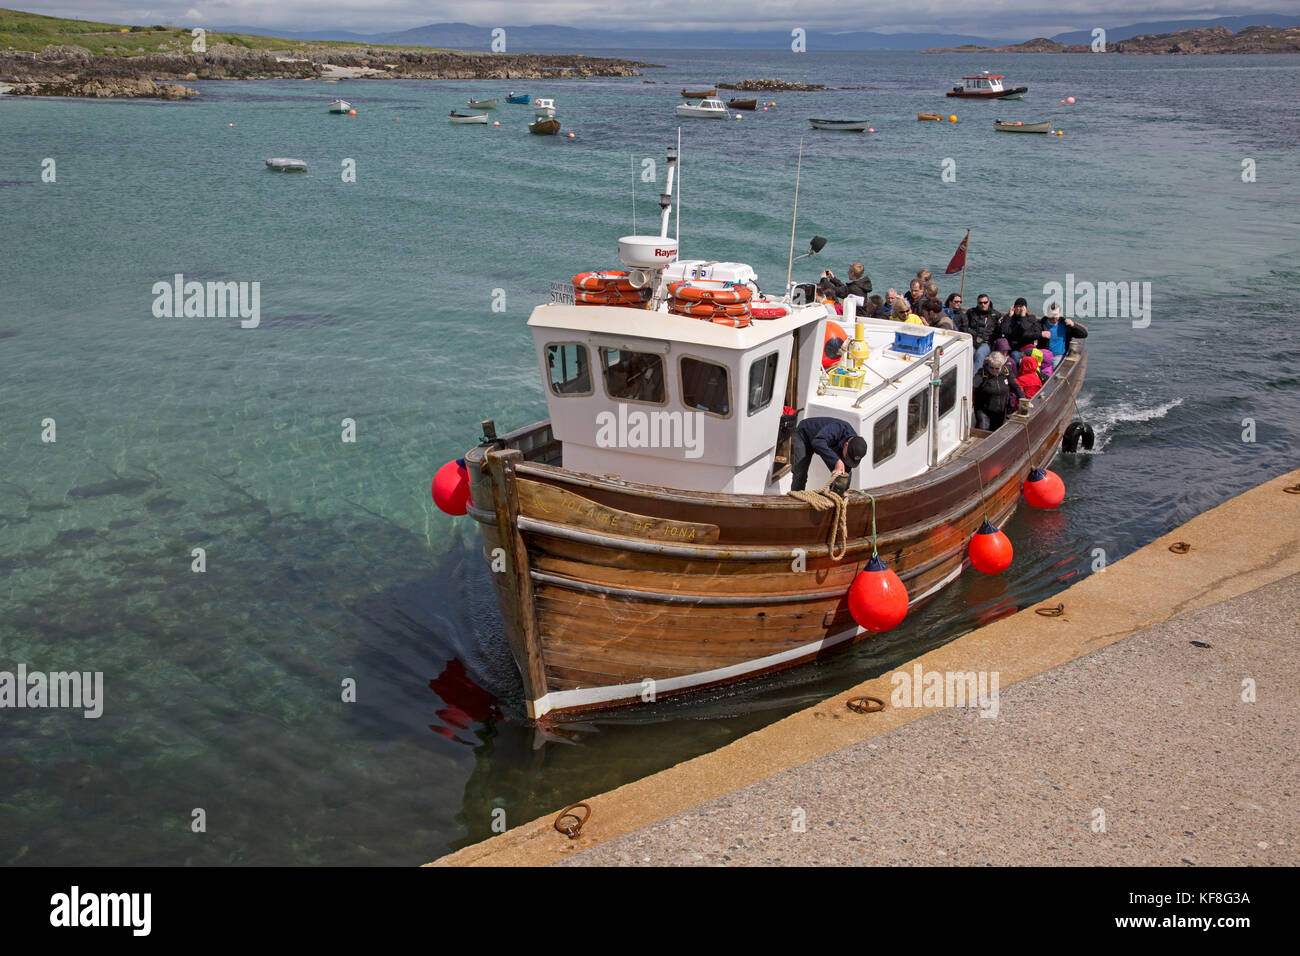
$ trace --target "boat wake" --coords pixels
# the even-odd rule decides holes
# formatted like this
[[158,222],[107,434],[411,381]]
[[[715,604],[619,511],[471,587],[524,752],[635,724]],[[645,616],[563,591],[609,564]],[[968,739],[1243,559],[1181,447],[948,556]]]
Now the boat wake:
[[1162,404],[1149,404],[1138,401],[1122,401],[1113,404],[1094,406],[1089,395],[1081,395],[1076,406],[1078,417],[1092,426],[1095,434],[1094,448],[1090,451],[1079,448],[1079,454],[1101,454],[1121,426],[1151,421],[1163,418],[1175,408],[1183,404],[1181,397]]

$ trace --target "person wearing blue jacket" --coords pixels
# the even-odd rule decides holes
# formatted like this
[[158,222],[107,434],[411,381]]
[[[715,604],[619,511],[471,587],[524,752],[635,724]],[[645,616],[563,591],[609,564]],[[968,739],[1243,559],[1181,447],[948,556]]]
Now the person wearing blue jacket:
[[805,418],[795,429],[792,445],[792,491],[805,490],[813,453],[817,454],[834,476],[848,473],[861,462],[867,451],[867,442],[847,423],[838,419],[826,417]]

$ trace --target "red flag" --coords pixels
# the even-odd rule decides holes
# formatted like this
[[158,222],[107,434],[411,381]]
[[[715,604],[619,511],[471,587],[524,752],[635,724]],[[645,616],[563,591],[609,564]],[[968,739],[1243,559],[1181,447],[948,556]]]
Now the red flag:
[[965,267],[965,261],[967,248],[967,244],[969,236],[967,235],[961,242],[955,254],[948,265],[945,274],[951,275],[962,271]]

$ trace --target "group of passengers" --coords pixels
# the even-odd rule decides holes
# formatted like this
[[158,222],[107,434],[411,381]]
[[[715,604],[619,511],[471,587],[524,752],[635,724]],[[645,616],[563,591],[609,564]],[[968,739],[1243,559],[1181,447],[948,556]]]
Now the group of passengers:
[[1066,355],[1071,340],[1088,337],[1085,326],[1065,317],[1056,303],[1050,303],[1042,318],[1029,311],[1026,298],[1017,298],[1009,313],[998,312],[987,294],[979,293],[973,306],[964,309],[962,294],[953,292],[941,304],[931,271],[923,268],[909,283],[908,290],[901,294],[891,287],[884,296],[872,293],[872,285],[861,262],[850,265],[847,282],[842,282],[829,270],[823,271],[816,286],[817,295],[841,308],[845,297],[861,296],[860,315],[970,334],[974,347],[973,405],[976,428],[991,430],[998,428],[1023,399],[1032,399]]

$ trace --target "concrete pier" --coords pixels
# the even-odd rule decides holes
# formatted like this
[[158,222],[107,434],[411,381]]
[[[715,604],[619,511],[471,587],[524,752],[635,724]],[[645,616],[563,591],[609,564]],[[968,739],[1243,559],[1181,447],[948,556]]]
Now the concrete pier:
[[[1030,609],[969,634],[892,671],[714,751],[602,795],[584,797],[593,813],[578,839],[570,840],[552,828],[554,813],[438,860],[436,865],[892,864],[1297,865],[1300,816],[1295,797],[1300,779],[1300,495],[1285,492],[1300,484],[1297,470],[1234,498],[1044,602],[1041,608],[1065,607],[1060,616],[1044,617]],[[935,700],[904,692],[900,675],[982,674],[998,683],[997,700],[953,707],[952,688]],[[854,714],[845,701],[868,694],[887,703],[879,713]]]

